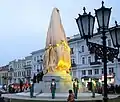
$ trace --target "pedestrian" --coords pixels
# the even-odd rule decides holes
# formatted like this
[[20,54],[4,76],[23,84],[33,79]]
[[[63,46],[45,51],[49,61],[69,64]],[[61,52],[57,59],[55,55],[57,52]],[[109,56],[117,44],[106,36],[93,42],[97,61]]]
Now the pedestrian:
[[92,81],[92,97],[95,98],[95,95],[96,83],[93,79]]
[[23,86],[23,82],[20,78],[20,92],[24,91],[22,90]]
[[55,79],[52,79],[51,86],[50,87],[52,95],[52,99],[56,98],[55,97],[56,86]]
[[73,83],[73,89],[75,97],[76,100],[77,98],[77,96],[79,88],[79,83],[77,77]]
[[67,102],[75,102],[74,95],[72,91],[73,90],[69,90],[69,95],[67,99]]
[[34,92],[34,84],[32,79],[31,78],[30,89],[30,97],[33,98]]

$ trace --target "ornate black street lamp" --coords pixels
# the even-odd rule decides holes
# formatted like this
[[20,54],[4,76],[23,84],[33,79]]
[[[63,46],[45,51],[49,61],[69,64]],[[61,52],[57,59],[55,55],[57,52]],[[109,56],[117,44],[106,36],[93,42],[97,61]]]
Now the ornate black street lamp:
[[115,47],[119,48],[120,46],[120,27],[117,23],[117,21],[115,21],[116,26],[109,29],[109,30],[112,40],[114,47]]
[[105,3],[102,0],[102,7],[99,9],[95,10],[95,12],[99,28],[98,32],[103,35],[102,36],[101,39],[102,39],[103,45],[98,44],[91,42],[87,41],[92,37],[93,37],[93,33],[95,17],[90,14],[90,13],[88,14],[86,13],[85,8],[85,6],[83,10],[84,10],[84,11],[83,15],[78,14],[80,15],[79,16],[76,20],[79,30],[81,37],[82,38],[86,40],[86,43],[90,52],[90,53],[94,53],[97,57],[98,59],[102,59],[102,61],[104,65],[104,98],[103,98],[105,102],[106,102],[108,98],[107,93],[108,92],[107,89],[107,61],[111,61],[113,62],[115,57],[116,59],[118,56],[119,51],[120,50],[109,47],[106,46],[106,38],[107,38],[105,34],[106,34],[106,32],[110,31],[111,37],[112,37],[113,45],[116,47],[120,47],[120,31],[119,27],[117,27],[118,25],[115,27],[109,30],[108,27],[109,27],[109,23],[111,11],[111,8],[105,8],[103,4]]
[[82,38],[87,39],[85,40],[89,41],[87,40],[93,36],[93,31],[95,19],[95,17],[91,15],[91,13],[90,11],[88,15],[85,10],[86,10],[85,7],[83,9],[84,11],[83,15],[78,14],[80,15],[79,16],[76,20],[79,30],[81,37]]

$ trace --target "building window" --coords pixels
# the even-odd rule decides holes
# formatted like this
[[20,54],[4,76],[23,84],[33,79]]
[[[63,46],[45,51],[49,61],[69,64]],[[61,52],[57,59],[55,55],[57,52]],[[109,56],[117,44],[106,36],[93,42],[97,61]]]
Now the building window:
[[82,64],[85,64],[85,59],[86,58],[82,57]]
[[26,72],[24,70],[24,76],[26,76]]
[[74,64],[75,62],[75,60],[73,59],[71,59],[71,63]]
[[42,71],[42,65],[40,65],[40,71]]
[[73,54],[74,54],[73,48],[72,47],[70,53]]
[[104,74],[104,69],[102,67],[102,74]]
[[10,76],[12,76],[12,73],[10,73]]
[[22,72],[22,76],[24,76],[24,72]]
[[36,57],[34,57],[34,61],[36,61]]
[[39,69],[39,65],[37,65],[37,69]]
[[73,77],[76,77],[76,71],[73,71],[73,75],[72,73]]
[[39,56],[37,56],[37,60],[39,60]]
[[20,78],[21,76],[21,72],[19,72],[20,74]]
[[86,70],[82,70],[82,75],[86,75]]
[[88,58],[88,62],[90,65],[91,60],[91,56],[89,56]]
[[31,63],[31,61],[27,61],[27,65],[30,65]]
[[31,70],[29,70],[29,77],[31,74]]
[[88,70],[88,75],[92,75],[92,70]]
[[95,70],[95,74],[99,74],[99,69],[95,69],[94,72]]
[[34,65],[34,71],[36,69],[36,65]]
[[17,76],[19,77],[19,72],[17,72]]
[[82,52],[84,52],[84,46],[82,46]]
[[16,71],[14,75],[15,75],[16,78],[17,76],[17,72]]
[[110,74],[114,73],[114,69],[113,68],[109,68],[109,74]]
[[111,47],[111,39],[109,39],[108,42],[108,46]]
[[16,77],[16,73],[14,71],[14,77]]
[[26,74],[27,77],[29,73],[27,69]]

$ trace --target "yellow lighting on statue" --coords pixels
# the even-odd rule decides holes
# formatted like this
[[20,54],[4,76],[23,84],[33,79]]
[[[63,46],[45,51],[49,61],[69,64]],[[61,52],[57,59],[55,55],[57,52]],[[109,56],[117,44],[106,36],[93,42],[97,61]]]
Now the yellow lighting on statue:
[[61,59],[58,63],[58,66],[56,66],[62,70],[69,70],[69,69],[71,66],[71,64],[67,62],[65,62],[62,60]]
[[57,48],[59,45],[60,44],[56,44]]
[[[64,60],[64,56],[60,56],[62,57],[60,58],[56,67],[55,72],[58,71],[67,71],[65,72],[70,73],[71,62],[70,61],[66,61]],[[53,49],[57,47],[63,46],[65,49],[65,51],[66,49],[68,53],[70,53],[70,49],[67,43],[68,42],[62,41],[61,42],[55,45],[51,45],[47,48],[49,49],[45,49],[48,50]],[[50,68],[48,68],[48,72],[50,72]]]
[[63,45],[69,52],[70,50],[70,49],[66,42],[65,41],[61,41],[61,42],[53,46],[51,45],[45,50],[48,50],[52,48],[59,47],[61,45]]

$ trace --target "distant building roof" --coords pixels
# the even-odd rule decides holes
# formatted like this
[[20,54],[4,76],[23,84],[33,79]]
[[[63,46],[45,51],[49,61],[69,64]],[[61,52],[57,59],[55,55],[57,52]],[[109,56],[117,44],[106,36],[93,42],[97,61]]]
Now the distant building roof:
[[39,49],[41,50],[34,51],[31,53],[32,55],[38,53],[44,52],[46,50],[44,49]]
[[27,56],[26,55],[25,60],[31,60],[32,58],[32,56]]
[[8,71],[9,69],[9,65],[4,65],[6,66],[1,66],[0,69],[0,71]]

